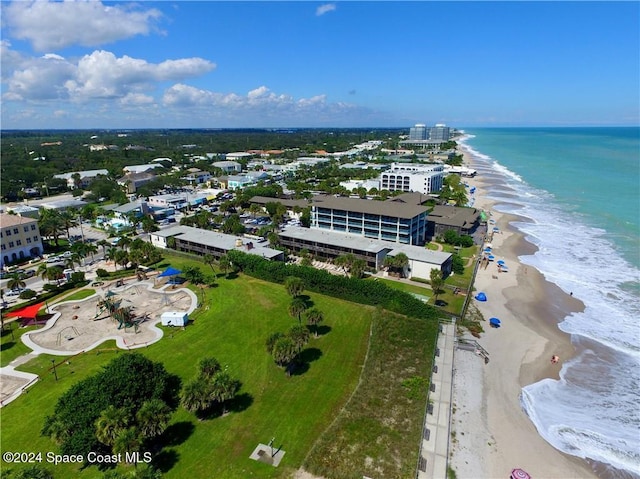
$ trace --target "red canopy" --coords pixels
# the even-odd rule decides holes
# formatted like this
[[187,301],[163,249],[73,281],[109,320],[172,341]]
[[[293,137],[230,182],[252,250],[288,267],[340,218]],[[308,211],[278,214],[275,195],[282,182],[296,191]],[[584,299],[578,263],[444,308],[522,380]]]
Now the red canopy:
[[20,317],[24,318],[35,319],[37,315],[37,313],[42,307],[45,303],[39,303],[14,311],[5,313],[5,317]]

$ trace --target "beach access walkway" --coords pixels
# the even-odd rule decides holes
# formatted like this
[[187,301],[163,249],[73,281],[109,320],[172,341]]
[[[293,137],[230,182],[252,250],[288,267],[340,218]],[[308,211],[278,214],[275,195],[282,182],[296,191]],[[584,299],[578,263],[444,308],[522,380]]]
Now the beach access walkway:
[[418,465],[417,479],[447,478],[448,457],[450,436],[450,424],[452,397],[454,352],[456,341],[456,323],[443,323],[439,324],[441,329],[437,342],[429,396]]

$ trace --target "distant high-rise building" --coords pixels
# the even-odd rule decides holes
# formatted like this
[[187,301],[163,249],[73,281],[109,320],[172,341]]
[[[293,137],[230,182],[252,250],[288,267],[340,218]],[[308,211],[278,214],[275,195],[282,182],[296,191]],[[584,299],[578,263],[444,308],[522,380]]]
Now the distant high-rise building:
[[437,124],[433,127],[429,128],[429,133],[428,140],[435,140],[448,141],[450,136],[450,128],[443,124]]
[[410,128],[409,139],[410,141],[414,141],[427,140],[428,138],[428,130],[425,124],[416,124],[415,126]]

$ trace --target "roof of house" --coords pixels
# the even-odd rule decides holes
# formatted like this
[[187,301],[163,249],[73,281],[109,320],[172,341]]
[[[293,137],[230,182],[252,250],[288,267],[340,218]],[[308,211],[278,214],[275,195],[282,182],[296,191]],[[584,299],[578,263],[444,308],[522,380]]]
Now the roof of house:
[[95,170],[91,170],[72,172],[60,174],[53,175],[54,178],[67,179],[71,179],[75,174],[79,174],[80,178],[94,177],[99,175],[108,176],[108,170],[104,169],[99,169]]
[[259,196],[255,196],[250,199],[250,203],[254,203],[265,206],[268,203],[280,203],[286,207],[292,208],[296,206],[299,206],[303,208],[307,207],[311,204],[307,200],[301,199],[288,199],[278,198]]

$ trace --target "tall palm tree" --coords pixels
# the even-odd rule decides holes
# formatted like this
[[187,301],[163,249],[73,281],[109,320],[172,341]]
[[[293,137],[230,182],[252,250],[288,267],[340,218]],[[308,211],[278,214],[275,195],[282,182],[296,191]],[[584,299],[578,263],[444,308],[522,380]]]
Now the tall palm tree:
[[226,402],[234,398],[240,388],[240,382],[237,380],[231,377],[227,371],[218,371],[212,379],[211,398],[223,406],[223,414],[227,412],[225,406]]
[[272,354],[275,362],[279,365],[286,368],[287,372],[287,375],[290,375],[290,365],[297,355],[296,346],[294,342],[290,337],[286,336],[282,337],[275,343]]
[[290,296],[294,298],[300,296],[304,290],[305,287],[304,282],[300,277],[291,276],[286,278],[284,284],[285,288]]
[[301,322],[301,314],[307,309],[307,305],[305,301],[299,297],[295,297],[291,302],[288,309],[289,313],[293,318],[297,318],[300,324]]
[[112,247],[107,250],[104,256],[105,260],[109,261],[113,261],[115,267],[114,271],[117,271],[117,261],[116,261],[118,257],[118,249]]
[[8,282],[7,283],[7,288],[8,288],[12,290],[18,289],[16,290],[21,291],[26,287],[26,282],[17,275],[19,274],[12,274],[9,278]]
[[204,379],[199,378],[185,384],[181,393],[181,404],[188,412],[196,413],[207,409],[210,405],[209,392],[210,388],[208,384]]
[[162,434],[168,425],[171,415],[171,411],[165,402],[156,398],[144,402],[136,414],[138,426],[143,437],[148,438],[154,438]]
[[204,255],[203,259],[204,263],[210,266],[212,270],[212,271],[215,275],[214,262],[215,264],[215,258],[212,254],[208,254],[208,253]]
[[221,370],[221,366],[219,362],[216,358],[212,357],[205,357],[200,361],[199,366],[200,377],[206,380],[213,378],[213,376]]
[[142,438],[141,438],[138,430],[134,427],[130,427],[120,432],[113,444],[113,453],[121,455],[121,457],[126,457],[126,453],[129,453],[139,451],[142,444]]
[[64,228],[64,223],[58,211],[52,209],[40,208],[40,217],[38,221],[38,225],[42,235],[48,236],[54,239],[55,246],[59,248],[59,239],[58,237],[60,233]]
[[74,227],[78,225],[78,213],[76,209],[72,208],[67,208],[69,209],[64,210],[60,213],[60,217],[63,227],[65,230],[67,235],[67,239],[70,240],[70,228]]
[[292,327],[289,332],[289,336],[293,342],[296,348],[297,353],[299,354],[303,347],[308,343],[309,339],[309,332],[306,327],[301,325],[297,325]]
[[109,242],[104,239],[100,239],[102,240],[97,241],[96,245],[102,247],[102,251],[103,255],[106,255],[106,249],[109,245],[110,246]]
[[318,324],[324,320],[324,316],[323,312],[316,308],[312,308],[306,312],[306,316],[308,324],[313,326],[316,339],[318,336]]
[[119,408],[111,405],[102,411],[95,423],[96,433],[96,438],[101,442],[109,446],[113,445],[120,433],[126,429],[129,422],[128,414],[125,409]]
[[225,254],[220,257],[218,261],[218,265],[221,271],[226,275],[226,274],[229,270],[231,267],[231,262],[228,256]]

